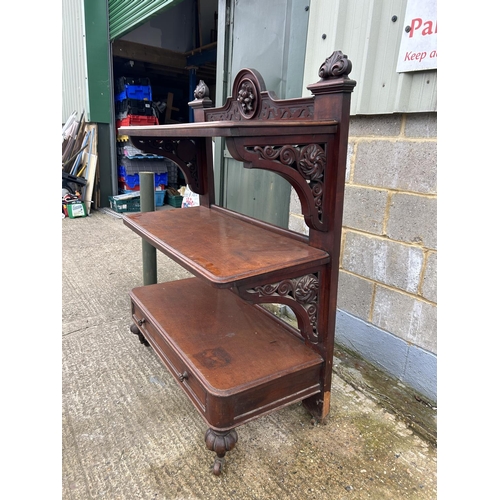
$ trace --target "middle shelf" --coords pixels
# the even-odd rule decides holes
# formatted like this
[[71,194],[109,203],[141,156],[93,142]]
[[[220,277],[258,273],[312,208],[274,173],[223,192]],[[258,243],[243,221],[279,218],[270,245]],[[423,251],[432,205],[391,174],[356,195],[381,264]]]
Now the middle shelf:
[[156,248],[197,276],[203,278],[218,288],[226,288],[264,276],[270,280],[298,275],[302,272],[312,272],[329,263],[330,257],[327,252],[313,247],[282,232],[277,232],[232,216],[222,211],[199,206],[187,208],[162,211],[134,213],[123,216],[123,223]]

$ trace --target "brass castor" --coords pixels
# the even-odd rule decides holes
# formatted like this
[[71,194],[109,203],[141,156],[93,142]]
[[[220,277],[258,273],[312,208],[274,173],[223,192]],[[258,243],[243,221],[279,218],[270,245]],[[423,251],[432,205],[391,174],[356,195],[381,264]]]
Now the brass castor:
[[217,455],[213,465],[213,473],[217,476],[221,474],[223,465],[225,460],[224,458],[226,453],[232,450],[235,446],[238,440],[238,436],[236,430],[233,429],[225,432],[219,432],[209,428],[206,432],[205,437],[206,446],[210,451],[214,451]]

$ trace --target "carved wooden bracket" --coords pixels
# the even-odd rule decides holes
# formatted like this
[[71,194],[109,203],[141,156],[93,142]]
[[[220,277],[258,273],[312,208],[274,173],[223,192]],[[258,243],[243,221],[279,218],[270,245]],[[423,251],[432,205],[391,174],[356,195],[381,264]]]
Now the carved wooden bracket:
[[300,200],[305,223],[311,228],[324,231],[326,230],[323,220],[324,173],[327,165],[326,144],[318,143],[293,145],[289,144],[276,146],[274,145],[246,146],[244,140],[237,138],[228,138],[226,142],[228,149],[234,158],[245,163],[246,168],[257,168],[272,171],[286,179],[295,188]]
[[292,279],[286,279],[276,283],[267,284],[258,286],[248,289],[239,288],[238,293],[244,299],[254,304],[267,303],[277,303],[289,306],[295,314],[297,319],[299,329],[302,336],[312,344],[318,344],[319,338],[317,329],[318,313],[319,272]]
[[179,166],[183,173],[187,183],[193,192],[200,194],[204,194],[206,189],[203,183],[200,173],[200,167],[197,160],[198,152],[200,148],[200,139],[172,139],[161,137],[129,137],[134,146],[141,150],[147,151],[170,159]]

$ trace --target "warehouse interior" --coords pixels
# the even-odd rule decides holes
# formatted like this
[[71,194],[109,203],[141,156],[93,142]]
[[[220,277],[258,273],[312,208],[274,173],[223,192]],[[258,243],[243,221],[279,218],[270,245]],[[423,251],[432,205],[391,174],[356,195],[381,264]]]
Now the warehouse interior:
[[204,80],[211,90],[215,92],[216,74],[218,0],[184,0],[154,17],[145,23],[112,43],[113,65],[113,77],[115,81],[120,77],[149,78],[152,87],[153,101],[167,103],[169,93],[173,95],[171,110],[162,111],[159,120],[161,124],[167,121],[181,122],[189,120],[187,103],[193,98],[189,95],[190,81]]
[[[209,86],[211,98],[215,99],[217,45],[218,0],[183,0],[158,14],[153,16],[141,25],[112,42],[112,58],[114,117],[117,130],[120,125],[156,125],[193,122],[192,112],[187,103],[193,99],[194,89],[201,79]],[[125,194],[138,189],[138,178],[133,182],[125,182],[139,176],[136,158],[129,159],[132,147],[126,148],[126,158],[123,153],[124,142],[117,131],[116,153],[119,194]],[[164,185],[162,180],[156,181],[156,189],[179,188],[183,178],[179,168],[176,175],[169,175],[170,181]],[[132,90],[137,94],[128,93]]]

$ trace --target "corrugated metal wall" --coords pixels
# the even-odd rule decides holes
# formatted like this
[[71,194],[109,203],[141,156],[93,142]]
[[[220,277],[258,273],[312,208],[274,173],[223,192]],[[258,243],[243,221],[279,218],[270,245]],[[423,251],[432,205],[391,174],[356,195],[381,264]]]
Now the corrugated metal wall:
[[[351,114],[381,114],[399,112],[414,112],[437,111],[437,70],[398,74],[396,70],[401,37],[404,29],[404,22],[407,0],[311,0],[310,5],[310,12],[304,76],[303,95],[311,95],[306,86],[319,80],[318,73],[319,67],[334,50],[341,50],[352,62],[353,68],[350,77],[359,82],[352,95]],[[392,20],[393,16],[397,17],[396,21]]]
[[[246,68],[255,68],[263,77],[267,90],[274,91],[279,98],[300,97],[301,90],[308,20],[308,11],[304,8],[309,5],[309,0],[278,0],[266,3],[264,16],[262,10],[263,4],[262,0],[247,0],[243,1],[227,0],[232,10],[232,28],[228,34],[231,39],[226,55],[228,75],[227,82],[229,94],[232,90],[233,81],[239,70]],[[290,183],[273,172],[256,169],[246,169],[228,154],[220,170],[216,166],[216,177],[221,180],[222,204],[228,208],[285,228],[288,226],[290,195]],[[218,60],[218,81],[222,80],[222,69],[223,61]],[[226,11],[224,6],[219,2],[219,13]]]
[[108,0],[109,10],[109,31],[110,41],[122,36],[143,24],[153,16],[158,14],[167,8],[175,5],[184,0]]
[[62,45],[62,123],[64,123],[75,110],[80,115],[84,110],[87,115],[89,111],[88,99],[85,43],[84,28],[85,24],[84,21],[83,4],[82,0],[64,0],[62,3]]

